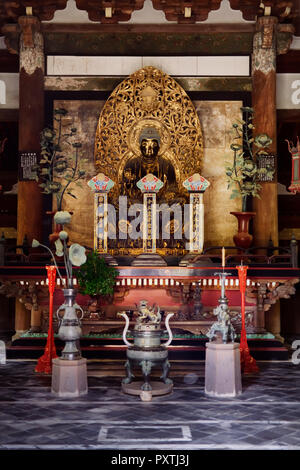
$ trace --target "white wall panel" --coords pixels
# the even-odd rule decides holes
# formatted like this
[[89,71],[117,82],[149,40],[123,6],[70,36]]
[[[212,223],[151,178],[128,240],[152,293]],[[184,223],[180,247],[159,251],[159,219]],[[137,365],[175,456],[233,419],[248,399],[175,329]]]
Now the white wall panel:
[[250,72],[249,60],[249,56],[202,56],[197,58],[197,75],[200,76],[249,76]]
[[153,66],[161,70],[169,75],[174,75],[197,76],[197,57],[173,57],[142,57],[142,66]]
[[108,56],[98,57],[61,56],[47,56],[47,75],[75,75],[73,76],[81,75],[104,76],[124,75],[125,76],[132,74],[137,70],[142,67],[142,57],[112,57]]
[[249,76],[249,56],[223,56],[199,57],[195,56],[183,57],[166,56],[152,57],[133,57],[129,56],[115,57],[117,56],[109,57],[104,56],[100,57],[57,56],[48,56],[47,61],[47,75],[89,76],[127,76],[133,73],[142,67],[151,65],[160,69],[169,75],[184,76]]
[[19,73],[0,73],[0,108],[9,109],[19,109]]

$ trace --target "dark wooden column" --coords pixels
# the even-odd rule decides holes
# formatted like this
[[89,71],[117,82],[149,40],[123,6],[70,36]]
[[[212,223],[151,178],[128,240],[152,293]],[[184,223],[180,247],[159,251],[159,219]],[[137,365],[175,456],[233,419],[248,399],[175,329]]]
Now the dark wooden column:
[[[276,54],[284,54],[288,52],[292,37],[293,27],[289,24],[278,24],[278,18],[270,16],[264,16],[257,19],[256,28],[253,44],[252,67],[252,103],[255,115],[254,123],[255,127],[254,136],[263,133],[269,134],[273,141],[269,149],[272,154],[277,155],[277,146],[276,91]],[[254,198],[253,208],[256,213],[254,220],[254,244],[258,246],[267,246],[270,237],[276,247],[278,244],[278,208],[277,185],[277,176],[276,171],[274,181],[261,183],[262,187],[260,194],[261,199]],[[266,328],[274,334],[277,339],[284,341],[280,334],[280,305],[278,301],[272,307],[265,318]],[[261,314],[258,327],[263,327],[263,319]]]
[[[43,37],[40,31],[40,22],[38,18],[31,16],[24,16],[19,18],[20,33],[20,77],[19,94],[20,98],[19,109],[19,151],[24,152],[39,152],[40,148],[40,133],[44,125],[44,66]],[[21,180],[18,184],[18,215],[17,240],[21,244],[26,234],[30,244],[33,238],[42,240],[42,194],[37,182],[32,180]]]
[[[273,142],[270,148],[271,153],[276,154],[276,28],[278,21],[276,17],[266,16],[257,18],[256,29],[256,33],[254,34],[252,64],[252,105],[254,109],[254,115],[255,135],[266,133],[272,138]],[[253,203],[253,208],[256,213],[254,220],[254,245],[267,246],[268,242],[271,237],[275,246],[278,246],[278,218],[277,195],[277,178],[272,182],[261,183],[262,187],[260,194],[261,199],[254,198]]]

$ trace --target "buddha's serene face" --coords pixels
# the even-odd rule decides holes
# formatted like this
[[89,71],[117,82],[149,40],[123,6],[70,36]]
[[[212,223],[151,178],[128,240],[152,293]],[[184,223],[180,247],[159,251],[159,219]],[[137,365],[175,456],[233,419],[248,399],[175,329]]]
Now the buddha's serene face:
[[141,147],[140,145],[142,155],[148,160],[154,160],[156,157],[158,153],[159,149],[159,144],[157,140],[158,139],[151,139],[143,138],[141,142]]

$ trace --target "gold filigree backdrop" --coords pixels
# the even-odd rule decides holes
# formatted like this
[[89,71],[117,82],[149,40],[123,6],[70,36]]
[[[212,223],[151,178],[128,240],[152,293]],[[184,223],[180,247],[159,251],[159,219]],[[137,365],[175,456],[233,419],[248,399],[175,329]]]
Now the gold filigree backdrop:
[[[204,153],[201,163],[201,174],[210,181],[211,185],[204,195],[205,211],[205,246],[226,245],[232,245],[232,238],[237,230],[236,218],[230,215],[230,211],[239,211],[242,202],[238,199],[230,199],[231,192],[227,190],[227,184],[225,170],[225,162],[233,161],[233,153],[230,147],[233,138],[232,129],[232,123],[242,118],[240,108],[244,104],[240,101],[192,101],[202,126]],[[76,195],[76,199],[66,195],[63,204],[63,210],[73,212],[72,221],[67,228],[69,235],[70,243],[79,243],[89,247],[93,246],[94,205],[92,192],[86,183],[98,173],[94,160],[95,137],[99,119],[99,114],[106,104],[106,101],[78,100],[55,100],[54,108],[64,108],[68,110],[68,116],[64,117],[65,124],[71,125],[77,128],[78,141],[82,143],[81,156],[89,160],[83,165],[87,175],[81,187],[74,186],[72,192]],[[62,153],[69,152],[69,147],[62,147]],[[171,234],[177,228],[171,226]],[[58,123],[54,122],[54,127]]]
[[116,184],[110,194],[110,198],[115,199],[120,193],[124,170],[127,162],[134,158],[140,157],[140,137],[145,129],[154,129],[159,136],[160,141],[159,156],[170,162],[174,169],[178,191],[182,193],[182,181],[196,172],[201,172],[201,163],[203,156],[203,142],[200,122],[192,102],[186,93],[173,78],[153,67],[145,67],[130,76],[117,86],[106,102],[102,110],[97,127],[95,142],[95,162],[98,170],[110,177]]

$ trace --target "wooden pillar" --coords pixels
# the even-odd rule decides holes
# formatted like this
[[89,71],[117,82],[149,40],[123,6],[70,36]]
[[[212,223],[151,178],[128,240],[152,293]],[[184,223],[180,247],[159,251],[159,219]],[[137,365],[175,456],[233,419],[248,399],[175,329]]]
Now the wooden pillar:
[[41,330],[41,320],[42,308],[39,306],[35,307],[34,305],[31,310],[30,325],[30,330],[33,332],[40,332]]
[[255,332],[258,333],[263,333],[266,331],[265,328],[265,319],[264,302],[267,292],[267,283],[261,281],[258,287],[257,296],[257,310],[256,315],[254,319],[254,324]]
[[[43,37],[40,31],[40,23],[38,18],[31,16],[24,16],[19,18],[20,33],[20,67],[19,104],[19,152],[40,152],[40,133],[44,126],[44,54]],[[18,182],[18,215],[17,240],[18,244],[22,243],[25,235],[27,235],[30,245],[33,238],[42,240],[42,194],[37,182],[33,180],[29,180],[25,179]]]
[[25,308],[24,304],[22,304],[16,297],[15,314],[15,334],[12,338],[12,340],[18,339],[20,335],[28,330],[30,326],[30,311]]
[[278,299],[277,302],[271,306],[270,310],[266,313],[266,318],[265,316],[266,324],[266,329],[272,333],[275,337],[277,339],[282,342],[284,342],[284,338],[280,335],[281,331],[281,320],[280,307],[280,303]]
[[[277,17],[266,16],[257,18],[256,29],[256,33],[254,34],[252,64],[252,105],[254,109],[254,124],[255,128],[254,135],[265,133],[274,140],[269,148],[271,153],[276,154],[276,29],[278,21]],[[261,183],[262,188],[260,194],[261,199],[253,198],[253,209],[256,213],[253,223],[254,233],[254,245],[267,246],[270,236],[275,246],[278,246],[278,218],[277,195],[277,178],[275,177],[274,181]]]

